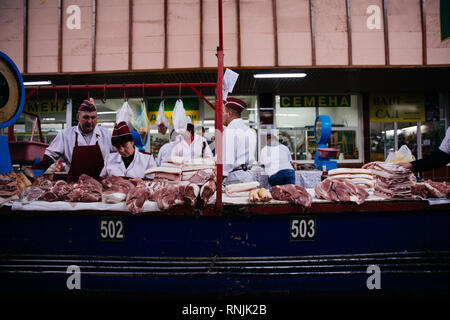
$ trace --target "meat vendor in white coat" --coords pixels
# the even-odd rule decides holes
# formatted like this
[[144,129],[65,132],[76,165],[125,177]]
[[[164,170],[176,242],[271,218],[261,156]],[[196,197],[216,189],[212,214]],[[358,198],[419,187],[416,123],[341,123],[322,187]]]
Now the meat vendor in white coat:
[[186,160],[197,158],[212,158],[213,156],[212,152],[205,138],[195,133],[194,126],[192,123],[188,123],[186,132],[182,135],[177,136],[172,148],[171,152],[171,156],[182,157]]
[[135,147],[133,138],[126,122],[122,121],[115,125],[112,135],[111,142],[117,151],[108,155],[105,160],[104,166],[100,176],[102,179],[112,175],[116,176],[134,178],[145,178],[145,171],[153,167],[156,167],[156,163],[154,159],[153,155],[140,151]]
[[97,126],[97,111],[92,97],[90,101],[86,100],[80,105],[76,117],[78,121],[78,125],[64,129],[59,133],[47,148],[42,161],[32,168],[45,170],[61,157],[66,164],[66,171],[68,171],[68,182],[74,181],[78,180],[79,176],[84,173],[96,179],[99,175],[104,165],[104,159],[109,153],[115,151],[111,144],[111,132],[107,129],[103,127]]
[[249,182],[256,180],[250,170],[255,161],[255,157],[257,141],[256,133],[241,119],[241,113],[247,106],[245,102],[237,98],[229,97],[226,102],[223,109],[223,125],[227,126],[223,133],[223,185]]

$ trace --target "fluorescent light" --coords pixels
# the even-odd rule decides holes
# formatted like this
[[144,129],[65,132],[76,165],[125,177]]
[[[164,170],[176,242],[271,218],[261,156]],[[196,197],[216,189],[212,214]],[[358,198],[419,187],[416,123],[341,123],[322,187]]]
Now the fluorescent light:
[[306,73],[271,73],[267,74],[253,74],[254,78],[302,78],[306,76]]
[[54,118],[43,118],[44,121],[53,121],[57,119]]
[[97,112],[98,115],[107,114],[115,114],[118,112],[114,111],[105,111],[103,112]]
[[46,85],[50,85],[53,83],[49,80],[45,81],[32,81],[24,82],[24,86],[33,86]]

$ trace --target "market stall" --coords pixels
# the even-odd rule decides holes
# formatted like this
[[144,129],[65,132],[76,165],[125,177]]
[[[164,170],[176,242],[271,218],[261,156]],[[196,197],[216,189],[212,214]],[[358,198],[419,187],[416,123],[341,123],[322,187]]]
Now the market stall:
[[[110,176],[99,182],[89,176],[81,175],[78,180],[68,183],[56,177],[56,171],[34,178],[30,172],[14,172],[0,177],[0,186],[4,196],[8,196],[0,208],[0,280],[2,293],[32,292],[67,293],[75,289],[85,292],[142,292],[149,294],[205,293],[226,294],[301,292],[309,290],[370,290],[367,280],[372,266],[381,269],[382,289],[448,289],[450,244],[448,233],[450,223],[448,194],[438,191],[448,185],[426,184],[413,195],[411,173],[386,164],[372,163],[368,168],[331,172],[325,163],[327,177],[319,170],[297,174],[296,184],[268,187],[262,174],[256,183],[222,185],[222,83],[223,79],[222,8],[219,0],[219,35],[217,83],[54,86],[46,88],[29,88],[29,98],[35,90],[69,90],[188,87],[206,101],[197,88],[204,87],[215,88],[215,157],[212,163],[187,163],[174,159],[145,173],[155,175],[154,179],[126,179]],[[70,279],[77,271],[81,281],[80,287],[70,285]],[[439,197],[427,196],[430,190],[439,192]]]

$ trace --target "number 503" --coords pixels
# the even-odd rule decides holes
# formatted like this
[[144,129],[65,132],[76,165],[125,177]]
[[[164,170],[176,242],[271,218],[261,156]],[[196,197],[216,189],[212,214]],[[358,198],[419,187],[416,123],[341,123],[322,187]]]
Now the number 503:
[[316,223],[315,218],[309,217],[291,217],[290,224],[290,239],[293,241],[302,241],[310,240],[308,241],[314,240],[316,233]]

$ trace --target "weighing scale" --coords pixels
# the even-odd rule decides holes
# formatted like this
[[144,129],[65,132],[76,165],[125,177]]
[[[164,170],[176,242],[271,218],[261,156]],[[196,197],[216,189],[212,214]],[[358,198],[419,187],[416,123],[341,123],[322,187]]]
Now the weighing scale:
[[327,145],[330,139],[331,133],[331,120],[329,116],[325,115],[318,115],[315,120],[314,132],[315,140],[317,145],[314,163],[318,170],[328,171],[337,168],[337,162],[334,160],[329,160],[335,158],[340,149],[332,148],[328,148]]
[[[0,51],[0,128],[6,128],[15,123],[23,110],[25,99],[25,92],[22,77],[16,65],[7,55]],[[11,159],[10,154],[7,136],[3,135],[0,135],[0,174],[5,174],[12,171]]]

